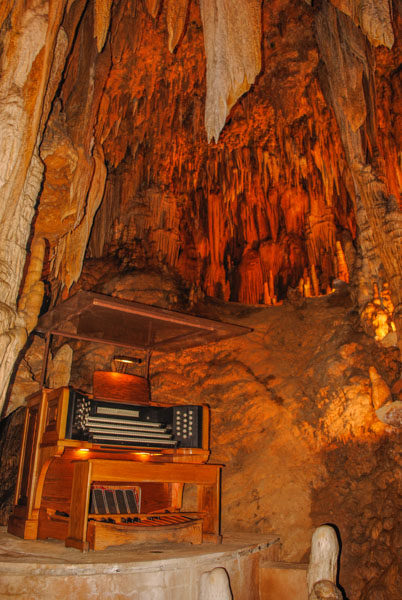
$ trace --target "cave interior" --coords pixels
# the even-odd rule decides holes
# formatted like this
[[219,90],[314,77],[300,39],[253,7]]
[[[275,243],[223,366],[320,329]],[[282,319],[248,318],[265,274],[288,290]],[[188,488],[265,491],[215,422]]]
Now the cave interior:
[[[313,530],[326,522],[335,526],[341,541],[338,584],[345,600],[399,600],[401,585],[398,575],[400,524],[402,289],[402,224],[400,192],[402,177],[402,90],[400,73],[402,4],[394,0],[3,0],[0,7],[0,402],[1,523],[5,526],[12,510],[26,397],[39,389],[46,340],[35,330],[39,317],[80,291],[93,292],[248,328],[247,334],[169,353],[154,352],[149,373],[153,402],[209,404],[211,414],[210,463],[223,464],[221,491],[221,531],[281,535],[281,561],[308,564]],[[126,348],[58,337],[51,342],[47,387],[69,386],[91,393],[93,371],[108,371],[115,355],[131,353]],[[143,365],[133,370],[142,376]]]

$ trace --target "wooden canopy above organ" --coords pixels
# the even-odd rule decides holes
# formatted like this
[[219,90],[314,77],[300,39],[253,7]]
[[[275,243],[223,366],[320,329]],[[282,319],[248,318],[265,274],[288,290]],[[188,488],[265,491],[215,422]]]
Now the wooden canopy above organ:
[[[85,551],[130,542],[163,541],[220,542],[219,505],[220,465],[206,464],[209,456],[209,408],[204,405],[154,403],[150,401],[148,379],[120,373],[95,372],[93,394],[87,394],[68,388],[53,390],[44,388],[28,399],[14,511],[9,520],[8,531],[26,539],[43,539],[49,537],[65,540],[65,544]],[[173,351],[247,333],[250,329],[86,292],[80,292],[42,316],[37,329],[46,335],[46,349],[42,373],[42,385],[45,381],[47,359],[52,335],[62,336],[138,349],[144,352],[148,371],[151,351]],[[183,491],[186,485],[196,489],[195,506],[183,506]]]

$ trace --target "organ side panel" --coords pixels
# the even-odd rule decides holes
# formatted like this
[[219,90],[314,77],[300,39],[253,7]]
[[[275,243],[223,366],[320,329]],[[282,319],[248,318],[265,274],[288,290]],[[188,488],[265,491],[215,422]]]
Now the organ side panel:
[[34,504],[36,488],[41,466],[40,453],[40,443],[43,431],[44,423],[44,392],[33,396],[27,399],[27,403],[23,438],[19,466],[19,470],[16,489],[15,504],[14,514],[10,517],[8,525],[8,531],[26,539],[36,539],[37,535],[37,515],[34,508]]

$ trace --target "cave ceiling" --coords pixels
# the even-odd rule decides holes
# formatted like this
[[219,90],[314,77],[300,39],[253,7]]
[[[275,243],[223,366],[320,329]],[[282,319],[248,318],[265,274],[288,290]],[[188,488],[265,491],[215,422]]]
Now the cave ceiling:
[[[100,279],[122,272],[158,271],[173,276],[187,296],[195,293],[249,304],[276,303],[297,286],[305,295],[327,293],[336,277],[352,282],[361,308],[372,299],[373,282],[389,283],[394,304],[402,315],[401,245],[402,227],[399,201],[401,140],[400,13],[397,3],[386,0],[270,0],[151,0],[20,0],[1,4],[0,156],[1,241],[0,246],[0,286],[4,292],[0,314],[0,355],[4,355],[4,373],[9,372],[40,308],[44,282],[47,297],[54,304],[81,287],[96,287]],[[27,247],[32,255],[31,267],[24,266]],[[93,277],[82,278],[82,269]]]
[[[231,3],[207,2],[195,2],[163,3],[130,0],[105,4],[111,22],[90,4],[75,3],[82,12],[40,150],[46,169],[35,230],[50,240],[52,285],[71,287],[79,277],[84,254],[89,259],[114,257],[123,269],[168,268],[182,279],[184,286],[201,288],[207,295],[250,303],[262,302],[265,282],[274,281],[274,294],[280,297],[314,268],[318,275],[320,292],[324,293],[337,273],[336,240],[348,249],[356,235],[355,188],[335,114],[324,95],[320,79],[322,60],[316,39],[314,11],[306,3],[277,0],[262,5],[251,1],[245,3],[253,17],[249,32],[245,18],[223,29],[223,63],[229,62],[230,44],[239,44],[242,57],[262,27],[261,64],[255,42],[245,60],[246,65],[235,64],[243,89],[218,89],[217,94],[228,99],[227,118],[220,135],[210,97],[220,84],[226,65],[218,64],[217,74],[207,75],[205,53],[212,63],[204,31],[208,4],[227,5],[219,10],[229,10]],[[395,53],[380,47],[378,54],[379,91],[388,101],[378,103],[382,129],[377,142],[388,152],[388,170],[395,174],[396,140],[387,136],[395,115],[389,103],[395,91],[388,77]],[[345,71],[355,85],[354,119],[367,138],[367,118],[362,78],[364,60]],[[248,93],[247,73],[253,72],[258,76]],[[218,45],[220,31],[208,32]],[[232,42],[242,21],[246,29]],[[65,31],[73,20],[66,17]],[[395,187],[395,175],[389,181]]]

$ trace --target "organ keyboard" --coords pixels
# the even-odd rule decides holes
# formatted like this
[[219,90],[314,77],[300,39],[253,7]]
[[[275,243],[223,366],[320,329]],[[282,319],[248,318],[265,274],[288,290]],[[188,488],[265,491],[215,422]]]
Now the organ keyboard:
[[203,417],[208,420],[208,411],[205,407],[197,405],[168,406],[130,405],[97,400],[74,390],[70,390],[65,437],[70,439],[86,441],[97,443],[111,443],[115,445],[134,445],[139,447],[194,448],[202,448],[203,426]]

